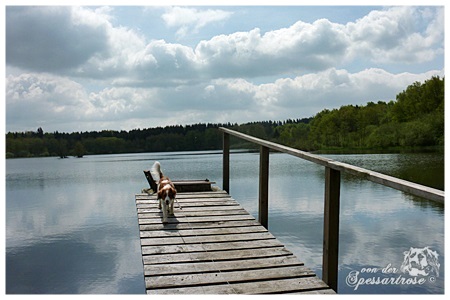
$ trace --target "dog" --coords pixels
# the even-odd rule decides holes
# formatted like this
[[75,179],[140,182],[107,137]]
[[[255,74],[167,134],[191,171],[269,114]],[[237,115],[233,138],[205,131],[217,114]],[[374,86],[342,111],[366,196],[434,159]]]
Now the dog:
[[163,214],[163,218],[162,223],[168,223],[168,215],[174,215],[173,207],[177,192],[173,183],[169,177],[163,175],[160,164],[157,160],[151,168],[151,172],[152,176],[157,184],[157,191],[154,191],[157,193],[158,207],[160,210],[162,207]]
[[440,265],[438,259],[438,253],[432,250],[428,247],[422,248],[413,248],[411,247],[409,251],[404,251],[404,261],[400,269],[403,273],[407,273],[411,276],[416,276],[420,275],[423,276],[427,276],[432,273],[434,273],[436,277],[439,277],[439,271]]

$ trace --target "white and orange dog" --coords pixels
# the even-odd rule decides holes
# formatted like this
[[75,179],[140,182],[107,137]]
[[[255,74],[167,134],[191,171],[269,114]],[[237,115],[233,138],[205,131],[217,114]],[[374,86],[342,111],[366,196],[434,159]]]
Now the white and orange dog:
[[161,170],[161,166],[159,162],[155,162],[151,169],[152,176],[157,184],[157,200],[159,201],[158,208],[163,210],[163,218],[162,222],[167,224],[168,220],[168,215],[174,215],[173,208],[176,195],[177,192],[173,183],[167,176],[164,176]]

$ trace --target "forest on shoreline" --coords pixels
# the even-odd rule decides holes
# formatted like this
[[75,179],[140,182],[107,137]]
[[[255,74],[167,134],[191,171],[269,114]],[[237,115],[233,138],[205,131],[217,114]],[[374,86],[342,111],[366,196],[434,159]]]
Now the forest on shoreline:
[[[222,135],[218,128],[225,127],[257,137],[307,151],[351,149],[387,149],[395,147],[444,147],[444,79],[437,76],[420,83],[416,82],[410,85],[389,102],[369,102],[365,105],[347,105],[333,110],[325,109],[310,118],[280,121],[265,121],[240,124],[206,124],[180,125],[123,131],[108,130],[98,131],[63,133],[57,132],[45,132],[40,126],[37,131],[17,132],[7,132],[6,137],[6,158],[25,157],[56,156],[62,157],[73,156],[81,157],[85,155],[125,153],[209,150],[222,149]],[[252,147],[248,143],[233,139],[231,148],[247,148]]]

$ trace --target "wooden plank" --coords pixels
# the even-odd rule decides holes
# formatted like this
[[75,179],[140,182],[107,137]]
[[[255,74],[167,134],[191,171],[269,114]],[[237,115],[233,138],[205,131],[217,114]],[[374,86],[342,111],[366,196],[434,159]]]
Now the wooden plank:
[[158,276],[148,277],[145,278],[146,289],[153,289],[170,287],[212,284],[240,282],[262,280],[274,280],[284,278],[304,277],[309,276],[315,276],[314,272],[304,266],[289,266],[285,267],[269,268],[264,269],[252,270],[206,273],[179,275]]
[[[180,208],[175,202],[174,207],[174,213],[177,212],[181,212],[186,211],[186,212],[209,211],[218,211],[235,210],[239,210],[244,209],[242,206],[238,205],[226,205],[220,206],[222,205],[206,206],[183,206]],[[149,213],[161,212],[161,209],[158,208],[157,205],[145,205],[140,204],[138,209],[138,213],[150,212]]]
[[245,283],[240,283],[231,285],[236,292],[242,294],[258,294],[281,293],[285,293],[291,291],[298,291],[316,289],[323,289],[330,288],[322,281],[318,277],[314,276],[315,277],[309,277],[286,279],[277,280],[261,281]]
[[[190,216],[190,217],[199,216],[215,216],[226,215],[245,214],[249,214],[243,209],[239,209],[217,210],[206,210],[204,211],[200,210],[194,211],[190,211],[179,209],[174,207],[174,216],[177,217],[181,216],[185,217]],[[152,215],[155,217],[159,217],[163,214],[162,213],[161,211],[155,212],[148,212],[148,211],[144,209],[145,210],[138,210],[138,214],[144,214],[148,216],[148,215]]]
[[230,227],[253,226],[260,226],[260,223],[255,220],[243,220],[241,221],[229,221],[225,222],[221,221],[213,222],[184,223],[157,224],[153,224],[139,225],[141,231],[157,230],[161,230],[163,229],[167,230],[184,229],[208,228]]
[[284,246],[276,239],[267,240],[263,243],[256,241],[245,241],[222,243],[191,244],[177,245],[171,245],[143,246],[142,249],[142,254],[145,255],[166,254],[173,253],[190,252],[213,251],[228,250],[251,249],[263,248],[278,247]]
[[[186,192],[211,191],[211,183],[216,183],[206,180],[174,180],[172,181],[176,188],[179,192]],[[149,184],[149,185],[154,192],[157,188],[157,184],[153,178],[150,171],[146,170],[143,170],[144,174]]]
[[300,278],[296,278],[272,280],[250,282],[202,286],[185,287],[147,290],[147,294],[261,294],[280,293],[291,292],[310,291],[314,289],[322,291],[325,293],[332,293],[326,284],[317,277],[304,277]]
[[[210,211],[212,210],[204,211],[190,211],[192,212],[176,209],[178,208],[174,208],[174,217],[178,218],[181,217],[188,217],[204,216],[206,217],[211,216],[215,216],[238,215],[244,215],[248,214],[245,210],[241,209],[234,210],[216,211]],[[163,214],[160,210],[159,212],[138,212],[138,217],[141,218],[161,218]]]
[[204,202],[213,202],[220,201],[235,202],[236,204],[240,204],[233,199],[234,198],[226,197],[204,197],[202,198],[184,198],[178,199],[177,197],[177,201],[180,203],[184,203],[191,202],[195,203]]
[[[222,211],[218,210],[214,210],[200,211],[202,210],[194,211],[185,211],[174,207],[174,212],[173,216],[176,218],[193,217],[207,217],[222,216],[245,215],[249,215],[246,211],[242,209],[230,209]],[[142,219],[161,218],[163,214],[161,210],[160,212],[138,212],[138,218]]]
[[[192,202],[184,203],[180,202],[181,207],[196,207],[215,206],[240,206],[234,201],[205,201],[203,202]],[[149,208],[148,204],[136,204],[137,208]],[[178,206],[175,201],[174,206],[174,208],[178,208]],[[153,204],[151,204],[157,207],[157,203]]]
[[[190,197],[179,197],[177,193],[177,201],[182,202],[191,202],[193,201],[198,202],[205,201],[224,200],[228,200],[235,201],[233,198],[224,196],[205,196],[196,198]],[[157,198],[152,196],[153,197],[144,198],[137,200],[136,201],[137,204],[150,204],[157,203]]]
[[200,242],[204,243],[209,242],[226,242],[237,241],[261,239],[265,239],[276,238],[269,232],[257,232],[255,233],[243,233],[239,234],[217,235],[195,236],[183,237],[185,243],[196,243]]
[[178,236],[179,237],[161,238],[141,238],[141,246],[158,245],[173,245],[184,244],[184,242],[183,238]]
[[[227,195],[231,197],[230,194],[223,190],[218,189],[218,190],[209,191],[197,192],[180,192],[180,195],[191,195],[196,196],[217,194],[216,195],[222,194],[223,195]],[[152,195],[153,194],[143,193],[138,193],[134,195],[138,198],[135,199],[139,199],[141,197]]]
[[[189,208],[194,211],[197,210],[194,208],[198,207],[197,211],[198,209],[203,210],[204,207],[215,206],[235,206],[231,209],[242,209],[242,206],[238,203],[234,201],[220,200],[222,201],[211,201],[185,202],[177,201],[179,202],[174,202],[174,208],[178,209],[183,210],[183,208]],[[135,206],[139,209],[160,209],[158,208],[158,204],[156,201],[153,203],[144,203],[138,204]],[[215,210],[222,210],[219,208],[215,208]]]
[[293,155],[315,163],[326,166],[328,162],[332,160],[319,155],[313,154],[303,151],[286,146],[267,141],[259,138],[253,137],[249,135],[225,128],[221,127],[218,129],[229,134],[237,137],[268,148]]
[[220,242],[247,241],[252,240],[261,240],[274,239],[273,235],[268,232],[263,233],[250,233],[221,236],[213,235],[209,236],[191,237],[187,237],[155,238],[141,238],[141,246],[158,245],[181,244],[209,243]]
[[260,258],[244,259],[223,261],[197,262],[166,264],[162,264],[144,265],[144,270],[145,276],[152,276],[176,274],[183,274],[198,273],[222,271],[233,270],[237,271],[242,270],[262,269],[268,267],[285,266],[304,265],[295,256],[291,255],[287,256],[267,257]]
[[173,180],[173,184],[174,183],[182,185],[201,184],[208,184],[215,183],[214,181],[210,181],[207,179],[188,179],[186,180]]
[[[209,213],[213,214],[219,212],[224,212],[230,211],[230,214],[232,214],[236,211],[241,211],[243,210],[248,214],[241,206],[233,206],[229,205],[223,206],[217,205],[219,206],[203,206],[197,207],[193,206],[187,207],[183,207],[180,209],[175,203],[174,208],[174,214],[178,214],[186,212],[187,213],[194,213],[198,212],[203,213]],[[161,209],[160,209],[156,207],[152,207],[150,208],[138,208],[137,210],[138,214],[145,213],[161,213]]]
[[262,226],[250,226],[246,227],[235,227],[217,228],[199,229],[191,230],[193,229],[173,230],[149,231],[140,231],[140,238],[156,238],[161,237],[180,236],[184,237],[193,236],[216,235],[243,234],[242,233],[267,232],[267,230]]
[[311,294],[316,295],[321,294],[319,295],[326,294],[331,294],[335,295],[337,293],[333,290],[328,288],[324,289],[306,290],[292,292],[286,291],[286,293],[293,294]]
[[[214,206],[190,207],[185,207],[180,210],[184,211],[188,211],[190,212],[197,211],[220,211],[231,210],[244,209],[241,205],[237,204],[236,206],[228,206],[230,205],[224,206]],[[162,210],[157,207],[157,204],[153,205],[148,205],[148,207],[144,208],[138,208],[138,213],[139,211],[140,210],[146,210],[149,212],[159,212]],[[178,205],[175,202],[174,207],[174,209],[179,209]]]
[[[191,203],[212,202],[217,202],[221,201],[228,202],[233,202],[237,204],[235,205],[239,205],[240,204],[233,199],[234,198],[218,197],[206,197],[202,198],[196,199],[191,198],[177,199],[178,202],[182,204],[183,203]],[[144,200],[140,200],[137,204],[158,205],[158,202],[156,198],[154,199]]]
[[193,287],[188,287],[161,289],[150,289],[145,292],[149,295],[174,295],[178,294],[187,295],[198,294],[202,295],[215,294],[213,295],[222,294],[236,294],[236,291],[230,286],[232,285],[223,284],[221,285],[209,285]]
[[216,182],[212,182],[208,180],[174,180],[173,183],[178,192],[197,192],[212,191],[211,184]]
[[[188,202],[192,202],[196,203],[201,202],[206,202],[223,201],[234,202],[238,203],[232,198],[228,197],[204,197],[196,199],[194,198],[178,198],[177,196],[177,201],[181,203]],[[138,204],[158,204],[158,202],[156,198],[152,199],[143,199],[135,202]]]
[[329,293],[329,287],[291,253],[282,244],[231,197],[223,197],[223,193],[218,193],[219,197],[214,197],[214,191],[199,201],[192,195],[184,197],[182,201],[186,205],[185,210],[175,209],[175,215],[169,218],[167,224],[161,224],[162,215],[155,200],[148,196],[136,197],[136,203],[141,241],[141,247],[147,293],[152,294],[235,294],[278,293],[283,292],[298,293],[311,291]]
[[445,203],[445,193],[443,191],[425,186],[370,170],[333,160],[319,155],[313,154],[289,147],[257,138],[238,132],[225,128],[221,127],[218,129],[223,132],[251,142],[277,151],[289,154],[338,171],[344,172],[358,176],[376,183],[380,184],[408,193],[433,201],[440,203]]
[[[233,203],[236,205],[240,205],[234,199],[230,198],[224,198],[220,197],[222,198],[204,198],[196,200],[190,199],[177,199],[178,203],[182,204],[193,203],[198,203],[200,204],[206,202],[222,202]],[[148,203],[142,203],[143,199],[140,204],[139,202],[137,205],[153,205],[157,206],[159,202],[155,199],[153,200],[149,200]]]
[[251,258],[264,257],[283,256],[292,255],[292,253],[284,248],[280,247],[278,248],[271,248],[235,250],[222,251],[206,252],[184,253],[177,253],[165,255],[166,254],[156,255],[144,255],[143,258],[144,265],[147,264],[154,264],[177,263],[184,262],[207,261],[216,261],[238,259],[246,259]]
[[[233,215],[229,216],[214,216],[192,217],[182,217],[182,216],[178,218],[174,217],[168,217],[168,224],[173,223],[183,223],[206,222],[228,221],[239,220],[253,220],[254,217],[247,215]],[[141,218],[138,220],[139,224],[157,224],[161,223],[161,219],[155,218]]]
[[[231,196],[230,195],[225,193],[225,192],[220,191],[218,192],[210,192],[188,193],[177,193],[177,199],[193,199],[212,198],[231,198]],[[140,194],[136,195],[136,203],[140,203],[138,202],[141,201],[156,199],[156,194],[148,195],[150,194]]]

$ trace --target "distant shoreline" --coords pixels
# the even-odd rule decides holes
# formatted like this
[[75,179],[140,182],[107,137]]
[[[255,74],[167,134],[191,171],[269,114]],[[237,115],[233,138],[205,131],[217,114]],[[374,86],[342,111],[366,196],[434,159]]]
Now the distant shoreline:
[[[358,154],[388,154],[411,153],[441,153],[445,151],[444,146],[411,147],[403,147],[377,148],[344,148],[322,149],[309,152],[312,153],[322,155]],[[166,153],[199,152],[205,152],[201,154],[218,154],[222,153],[222,149],[211,149],[209,150],[185,150],[171,151],[139,152],[128,152],[106,153],[98,153],[86,154],[82,157],[78,157],[75,155],[71,155],[63,157],[59,157],[58,155],[36,156],[16,157],[7,155],[5,159],[28,158],[37,158],[52,157],[60,159],[65,159],[72,158],[81,159],[85,156],[102,155],[132,154],[149,153],[161,153],[168,154]],[[258,149],[238,148],[231,148],[232,153],[257,153]]]

